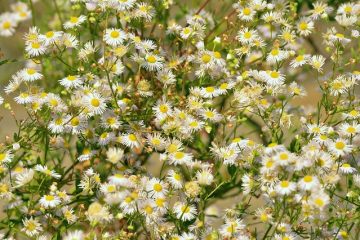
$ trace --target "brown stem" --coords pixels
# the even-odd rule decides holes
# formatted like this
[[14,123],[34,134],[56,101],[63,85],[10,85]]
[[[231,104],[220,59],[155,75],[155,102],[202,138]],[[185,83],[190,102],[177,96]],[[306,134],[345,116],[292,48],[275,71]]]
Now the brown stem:
[[200,7],[198,10],[195,14],[196,15],[198,15],[206,6],[210,1],[211,0],[206,0]]

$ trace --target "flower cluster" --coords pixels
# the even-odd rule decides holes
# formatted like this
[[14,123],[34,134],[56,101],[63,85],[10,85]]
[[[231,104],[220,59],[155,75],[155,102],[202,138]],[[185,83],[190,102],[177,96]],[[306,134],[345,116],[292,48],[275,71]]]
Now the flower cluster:
[[31,18],[32,14],[27,4],[22,2],[17,2],[15,3],[10,5],[10,7],[11,11],[2,13],[0,15],[0,37],[9,37],[13,35],[14,34],[19,23],[27,20]]
[[10,6],[13,12],[0,15],[0,36],[12,36],[19,22],[35,16],[38,23],[42,20],[34,11],[47,10],[52,12],[52,23],[32,24],[24,35],[24,63],[2,90],[26,111],[27,118],[17,121],[14,105],[0,97],[0,103],[15,116],[18,129],[0,145],[0,197],[5,204],[0,225],[2,239],[169,239],[173,240],[218,239],[360,239],[360,182],[359,165],[360,127],[359,81],[360,1],[341,4],[309,1],[257,0],[214,3],[206,0],[190,9],[182,1],[164,0],[149,1],[126,0],[54,0],[48,5],[29,0],[29,4],[17,3]]

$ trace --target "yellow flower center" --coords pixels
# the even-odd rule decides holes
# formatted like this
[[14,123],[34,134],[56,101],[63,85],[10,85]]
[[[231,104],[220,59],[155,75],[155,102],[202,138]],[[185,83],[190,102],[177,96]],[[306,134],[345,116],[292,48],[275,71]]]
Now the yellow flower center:
[[280,74],[278,72],[274,71],[273,70],[270,74],[271,77],[274,78],[278,78]]
[[221,53],[217,51],[214,52],[214,57],[218,59],[221,59]]
[[114,38],[118,38],[120,34],[118,31],[112,31],[110,34],[111,37]]
[[156,62],[156,58],[155,57],[151,55],[152,56],[147,57],[147,62],[152,63],[150,64],[154,64]]
[[154,191],[159,192],[161,192],[163,188],[161,185],[162,184],[156,183],[155,183],[153,187]]
[[53,201],[55,199],[54,196],[50,195],[46,195],[45,198],[46,201]]
[[137,141],[137,139],[135,135],[134,134],[130,134],[129,137],[130,140],[133,141]]
[[287,181],[281,181],[280,186],[283,188],[287,188],[289,186],[289,182]]
[[340,33],[338,33],[337,32],[336,37],[340,38],[344,38],[344,35]]
[[168,152],[171,153],[173,153],[177,151],[178,149],[177,145],[174,144],[170,144],[168,148]]
[[308,175],[303,178],[305,180],[303,181],[307,183],[312,182],[313,178],[314,177]]
[[276,56],[279,54],[279,50],[278,49],[274,49],[271,51],[271,55]]
[[180,181],[181,181],[181,175],[177,173],[175,173],[174,176],[173,176],[175,180]]
[[353,110],[349,112],[350,115],[354,117],[355,117],[359,114],[358,111],[354,110]]
[[216,90],[215,89],[214,87],[208,87],[204,90],[206,90],[206,92],[212,93]]
[[351,134],[352,134],[356,133],[356,129],[352,126],[350,126],[347,128],[347,132]]
[[228,84],[226,83],[222,83],[219,88],[223,90],[226,90],[228,88]]
[[57,125],[61,125],[63,122],[62,118],[59,118],[55,120],[55,124]]
[[105,121],[110,125],[112,125],[116,123],[116,119],[112,117],[110,117]]
[[190,208],[187,206],[182,206],[181,209],[182,212],[185,213],[189,213],[190,212]]
[[244,8],[243,10],[243,14],[247,16],[249,16],[251,13],[251,9],[249,8]]
[[176,159],[181,159],[186,155],[182,152],[176,152],[174,156]]
[[66,78],[70,81],[75,81],[76,80],[76,76],[70,75]]
[[211,118],[212,118],[216,115],[212,112],[210,111],[208,111],[205,113],[206,117]]
[[56,99],[52,99],[48,102],[50,102],[51,106],[55,107],[58,106],[58,101]]
[[78,22],[79,18],[78,20],[78,17],[74,17],[74,16],[70,18],[70,22],[74,24]]
[[111,193],[111,192],[115,192],[116,191],[116,187],[113,185],[111,185],[107,187],[107,191]]
[[191,33],[191,29],[189,28],[184,28],[183,31],[184,34],[187,35]]
[[289,157],[287,153],[281,153],[279,156],[280,160],[285,160],[283,161],[288,160]]
[[335,144],[335,148],[339,150],[343,150],[345,147],[345,143],[341,142],[336,142]]
[[3,28],[6,29],[12,28],[11,27],[11,23],[9,21],[5,21],[3,24]]
[[352,11],[352,7],[350,6],[346,6],[344,9],[345,12],[347,13],[351,13]]
[[211,56],[209,54],[205,54],[202,56],[202,60],[205,64],[210,62],[211,60]]
[[163,113],[167,113],[168,112],[168,108],[167,105],[160,105],[159,108],[160,112]]
[[52,31],[47,32],[45,35],[47,38],[50,38],[54,36],[54,32]]
[[161,143],[161,141],[159,139],[155,138],[156,139],[152,139],[152,141],[151,141],[153,145],[160,145]]
[[308,24],[305,22],[301,22],[299,25],[300,30],[304,30],[303,31],[307,29],[308,28]]
[[163,207],[164,205],[165,199],[163,198],[157,198],[155,201],[156,205],[159,207]]
[[346,163],[341,166],[344,168],[350,168],[351,167],[350,164]]
[[90,100],[92,101],[90,102],[93,107],[99,107],[100,103],[99,99],[94,98]]
[[250,39],[252,36],[251,32],[245,32],[244,35],[245,40],[246,39]]
[[39,49],[40,48],[40,44],[36,42],[35,42],[31,44],[31,47],[35,49]]
[[267,161],[265,166],[268,168],[271,168],[273,166],[274,162],[272,161]]
[[153,212],[153,208],[149,205],[147,205],[144,209],[144,210],[147,214],[151,214]]
[[27,222],[26,229],[30,231],[30,232],[35,230],[37,226],[36,225],[34,222],[30,221],[31,222]]
[[323,204],[325,204],[323,200],[319,198],[315,199],[314,203],[318,206],[321,207],[325,205]]
[[27,74],[32,75],[36,73],[36,71],[35,70],[30,68],[31,69],[27,69],[26,73],[27,71]]
[[263,222],[267,222],[268,221],[268,217],[264,212],[262,215],[261,213],[260,220]]
[[296,57],[296,61],[299,62],[300,62],[304,60],[304,56],[302,55],[300,55]]

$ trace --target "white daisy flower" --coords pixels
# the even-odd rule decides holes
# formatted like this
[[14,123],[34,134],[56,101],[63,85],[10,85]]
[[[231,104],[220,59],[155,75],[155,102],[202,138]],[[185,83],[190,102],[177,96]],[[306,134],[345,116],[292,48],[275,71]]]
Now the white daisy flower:
[[111,29],[106,29],[105,32],[104,37],[104,41],[109,45],[113,46],[113,47],[121,45],[126,40],[127,36],[127,34],[123,31],[121,29],[109,28]]
[[254,16],[256,13],[255,9],[249,7],[246,7],[238,9],[239,13],[238,11],[238,17],[242,20],[247,22],[251,21],[254,17]]
[[37,41],[32,41],[34,42],[30,42],[26,43],[25,50],[29,55],[31,57],[36,57],[42,55],[46,52],[47,49],[45,45],[41,42]]
[[60,199],[56,196],[52,195],[44,195],[39,201],[42,207],[47,208],[53,208],[57,206],[61,203]]
[[0,152],[0,165],[2,165],[2,164],[11,162],[14,156],[10,150],[8,150],[4,152]]
[[210,170],[208,169],[204,169],[199,171],[196,173],[196,178],[199,184],[202,185],[211,185],[214,179],[214,177]]
[[328,195],[322,191],[316,191],[312,193],[309,199],[310,204],[315,207],[321,210],[325,208],[329,203],[330,199]]
[[169,155],[170,164],[177,165],[179,165],[186,164],[186,165],[191,163],[193,158],[191,154],[190,153],[186,153],[182,151],[177,151]]
[[37,171],[41,172],[48,176],[52,177],[56,179],[58,179],[62,176],[61,175],[57,173],[53,170],[49,170],[47,166],[44,166],[37,164],[34,169]]
[[302,18],[297,24],[297,29],[300,35],[303,36],[307,36],[311,33],[314,28],[314,22],[310,20],[312,19]]
[[216,97],[220,95],[220,91],[216,88],[213,86],[207,86],[209,87],[201,88],[200,92],[202,97],[207,98],[212,98]]
[[30,169],[25,169],[20,173],[16,174],[15,181],[15,187],[18,188],[23,186],[27,184],[32,181],[32,180],[34,176],[34,170]]
[[349,145],[347,141],[343,139],[336,139],[335,141],[330,143],[329,146],[329,151],[333,154],[338,157],[343,156],[351,152],[352,150],[352,145]]
[[110,0],[114,2],[115,6],[118,11],[124,11],[128,10],[132,8],[136,2],[136,0]]
[[19,72],[19,77],[21,77],[24,81],[28,82],[32,82],[40,79],[44,76],[36,70],[32,68],[25,68]]
[[83,82],[81,77],[77,75],[68,75],[68,76],[60,80],[59,81],[61,85],[68,89],[71,88],[76,88],[80,87]]
[[244,225],[242,220],[238,219],[230,219],[226,218],[225,220],[225,224],[223,224],[220,228],[220,232],[223,237],[228,238],[235,236],[238,233],[245,228],[245,225]]
[[195,207],[193,205],[185,203],[180,202],[176,202],[173,209],[175,214],[177,218],[183,221],[189,221],[195,218],[196,217],[197,211]]
[[282,85],[284,83],[285,79],[284,75],[279,72],[280,71],[261,71],[260,76],[261,74],[261,76],[267,84],[274,86],[278,85]]
[[165,139],[161,137],[162,136],[158,133],[153,133],[155,134],[148,134],[147,137],[147,141],[148,145],[155,149],[155,150],[160,151],[164,150],[165,148]]
[[283,195],[288,195],[292,193],[296,188],[296,184],[292,182],[286,180],[282,180],[284,181],[281,181],[276,185],[275,190],[278,194]]
[[309,64],[315,69],[319,72],[322,72],[322,68],[325,62],[325,58],[321,55],[314,55],[316,56],[312,56],[309,60]]
[[317,177],[315,176],[307,175],[303,177],[298,183],[299,188],[305,191],[316,191],[320,183]]
[[357,172],[356,168],[352,167],[350,164],[346,163],[345,163],[341,165],[339,169],[341,173],[346,174],[352,174],[356,172]]
[[74,28],[79,26],[87,20],[87,17],[83,15],[79,15],[81,16],[76,17],[78,16],[71,16],[69,20],[64,23],[64,27],[65,29],[69,29]]
[[0,16],[0,36],[7,37],[12,36],[15,32],[16,31],[15,28],[17,27],[18,23],[17,18],[16,20],[16,15],[11,13],[5,12],[7,13],[2,13]]
[[155,14],[155,12],[154,7],[146,3],[142,2],[136,4],[135,17],[138,18],[143,18],[147,21],[150,21],[152,19]]
[[79,40],[77,40],[76,36],[73,35],[68,33],[64,33],[66,34],[63,34],[61,39],[60,42],[63,45],[67,48],[75,48],[75,49],[77,48],[79,44]]
[[243,28],[245,29],[240,30],[237,36],[237,39],[243,44],[250,44],[252,43],[259,38],[259,36],[256,30],[251,30],[247,28]]
[[111,194],[116,192],[117,190],[117,186],[114,184],[108,183],[104,183],[106,184],[102,184],[100,187],[100,191],[104,194]]
[[26,218],[22,220],[23,225],[24,227],[20,230],[23,232],[25,232],[25,234],[31,237],[33,237],[39,234],[43,229],[37,219],[35,219],[32,217],[30,218]]
[[15,103],[22,104],[26,104],[31,103],[34,99],[34,97],[25,92],[20,93],[16,98],[15,96],[14,100],[17,102]]
[[170,183],[173,188],[177,189],[181,189],[183,186],[183,178],[181,174],[173,170],[170,170],[167,174],[166,180]]
[[88,108],[90,116],[91,115],[99,115],[103,113],[106,109],[106,99],[101,96],[100,94],[96,93],[92,93],[85,97],[85,106]]
[[154,178],[153,177],[150,181],[146,182],[146,190],[150,195],[148,196],[155,197],[162,197],[166,196],[167,192],[168,192],[166,183],[161,181],[161,180]]
[[294,59],[290,62],[290,66],[293,68],[294,68],[298,67],[303,66],[303,65],[308,63],[308,58],[309,60],[310,55],[306,54],[302,54],[300,55],[299,55]]
[[194,30],[190,27],[187,27],[183,28],[180,32],[180,34],[181,38],[185,39],[185,40],[189,38],[189,37],[193,35]]
[[126,145],[128,147],[132,148],[136,148],[140,146],[140,143],[137,136],[135,134],[131,133],[127,134],[123,134],[120,139],[122,144]]
[[78,230],[74,230],[76,231],[72,231],[68,233],[64,236],[64,240],[84,240],[85,236],[83,232],[84,231]]
[[360,125],[355,123],[351,124],[347,123],[342,123],[344,124],[340,125],[340,130],[342,135],[350,137],[351,136],[353,136],[359,133],[360,131]]
[[164,58],[155,54],[147,54],[146,56],[145,54],[144,60],[142,64],[143,67],[149,71],[158,71],[162,69],[163,67]]
[[120,148],[119,148],[111,147],[113,148],[109,148],[106,153],[107,158],[107,162],[108,161],[112,163],[115,164],[122,160],[122,159],[124,155],[124,150]]
[[45,35],[40,35],[39,38],[46,46],[53,44],[58,41],[59,41],[63,33],[64,32],[56,31],[49,31],[44,34]]
[[56,116],[49,124],[48,126],[52,133],[57,134],[64,132],[65,128],[66,119],[62,116]]

